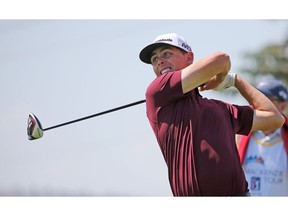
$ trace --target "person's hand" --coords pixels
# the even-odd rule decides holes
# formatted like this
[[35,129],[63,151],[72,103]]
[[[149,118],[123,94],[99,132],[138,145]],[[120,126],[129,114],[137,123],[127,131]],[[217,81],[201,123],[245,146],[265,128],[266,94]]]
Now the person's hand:
[[200,86],[199,89],[200,91],[209,90],[222,90],[230,87],[235,85],[235,78],[236,74],[230,73],[226,74],[220,74],[216,75],[213,77],[208,81]]

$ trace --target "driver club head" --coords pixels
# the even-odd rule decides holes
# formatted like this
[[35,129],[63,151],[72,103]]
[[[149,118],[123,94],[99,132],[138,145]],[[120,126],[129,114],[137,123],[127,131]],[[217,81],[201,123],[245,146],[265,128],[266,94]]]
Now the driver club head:
[[41,138],[43,135],[43,130],[40,122],[36,116],[32,113],[30,113],[29,116],[28,121],[27,132],[28,138],[29,140],[33,140]]

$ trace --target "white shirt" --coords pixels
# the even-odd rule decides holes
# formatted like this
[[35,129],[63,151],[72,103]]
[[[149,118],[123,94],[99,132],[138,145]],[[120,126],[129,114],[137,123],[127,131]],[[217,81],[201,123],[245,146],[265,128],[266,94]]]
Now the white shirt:
[[253,132],[248,145],[246,154],[244,160],[243,167],[244,171],[248,184],[249,189],[252,196],[288,196],[288,166],[287,155],[281,135],[281,130],[280,128],[271,134],[266,135],[261,131],[257,131]]

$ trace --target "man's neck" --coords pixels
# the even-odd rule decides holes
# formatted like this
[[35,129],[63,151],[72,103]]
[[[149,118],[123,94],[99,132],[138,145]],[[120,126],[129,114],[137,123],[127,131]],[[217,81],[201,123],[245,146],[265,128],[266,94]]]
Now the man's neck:
[[275,130],[272,130],[268,131],[263,131],[263,133],[267,136],[275,132]]

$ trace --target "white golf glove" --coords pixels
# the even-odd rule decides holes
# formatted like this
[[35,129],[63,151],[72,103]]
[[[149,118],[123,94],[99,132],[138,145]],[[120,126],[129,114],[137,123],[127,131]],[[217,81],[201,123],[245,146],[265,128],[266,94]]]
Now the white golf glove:
[[226,89],[232,86],[235,86],[235,79],[237,74],[235,73],[228,73],[223,81],[215,88],[213,90],[219,91],[220,90]]

